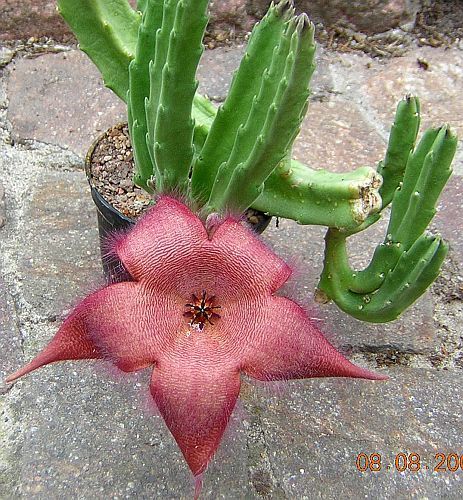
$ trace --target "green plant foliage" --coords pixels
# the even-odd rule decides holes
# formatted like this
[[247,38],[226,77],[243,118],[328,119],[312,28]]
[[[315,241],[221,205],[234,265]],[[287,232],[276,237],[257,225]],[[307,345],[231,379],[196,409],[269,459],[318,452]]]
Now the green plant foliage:
[[[135,183],[153,193],[179,192],[190,199],[205,217],[214,212],[242,212],[251,207],[271,215],[293,219],[301,224],[316,224],[328,226],[324,267],[318,291],[350,314],[366,321],[382,322],[394,319],[420,295],[436,277],[448,247],[439,237],[426,234],[426,229],[434,216],[437,200],[451,172],[450,165],[456,149],[456,138],[447,127],[427,130],[416,146],[420,117],[420,105],[417,97],[409,96],[399,103],[384,159],[375,170],[366,166],[349,173],[333,173],[322,170],[315,171],[290,158],[292,147],[308,108],[310,80],[314,69],[314,28],[305,15],[295,16],[292,0],[283,0],[271,4],[265,17],[254,27],[244,56],[233,78],[227,98],[218,109],[205,97],[198,94],[196,74],[203,48],[202,41],[207,22],[208,0],[139,0],[135,11],[126,0],[58,0],[58,8],[77,36],[81,47],[100,69],[106,85],[127,102],[129,127],[136,166]],[[392,211],[385,241],[378,245],[369,266],[356,272],[350,268],[346,248],[347,237],[366,229],[378,220],[389,204]]]
[[379,194],[379,188],[381,184],[381,178],[374,169],[367,167],[361,167],[351,172],[345,173],[336,173],[325,170],[313,170],[295,160],[286,159],[281,162],[265,182],[265,188],[262,193],[252,205],[255,209],[272,214],[279,217],[292,219],[301,224],[321,225],[348,230],[354,230],[368,218],[372,212],[378,211],[381,207],[381,198]]
[[287,35],[281,38],[281,42],[274,52],[272,62],[262,81],[259,92],[253,101],[246,124],[240,125],[229,160],[221,166],[211,194],[209,204],[212,210],[222,210],[231,209],[239,212],[250,206],[257,199],[264,189],[264,182],[284,157],[289,154],[307,109],[310,79],[314,68],[313,62],[315,50],[313,35],[315,30],[306,16],[302,15],[288,25]]
[[279,45],[281,37],[285,30],[285,23],[293,16],[293,12],[288,1],[283,1],[276,6],[272,4],[264,18],[255,27],[252,33],[244,56],[237,71],[235,73],[226,100],[219,108],[204,145],[194,167],[192,179],[192,193],[195,198],[207,201],[219,168],[229,157],[239,127],[244,125],[249,114],[255,97],[258,93],[261,86],[262,75],[270,66],[275,49]]
[[[402,180],[399,184],[393,196],[390,219],[384,242],[377,246],[369,267],[361,271],[353,271],[349,265],[346,247],[346,240],[351,233],[330,228],[325,236],[326,246],[324,268],[318,288],[329,298],[335,301],[341,309],[359,319],[374,322],[384,322],[394,320],[422,294],[437,276],[448,249],[447,245],[440,237],[426,234],[426,230],[436,211],[435,207],[440,194],[451,174],[451,162],[456,151],[457,137],[445,126],[439,129],[430,129],[425,132],[420,142],[409,154]],[[399,104],[398,114],[402,114],[402,108]],[[360,232],[358,227],[352,232]],[[397,133],[393,128],[391,135]]]
[[[202,40],[208,19],[207,14],[208,0],[181,0],[174,2],[168,0],[165,5],[166,9],[171,4],[175,4],[175,16],[173,25],[168,34],[168,50],[159,57],[166,58],[162,68],[160,87],[153,138],[154,150],[154,157],[159,177],[156,181],[160,192],[178,191],[186,193],[188,189],[189,175],[194,155],[193,137],[194,133],[194,122],[192,118],[192,109],[193,101],[198,85],[196,78],[197,69],[203,50]],[[158,53],[156,50],[156,58],[150,69],[151,83],[151,91],[154,91],[161,63],[158,63]],[[157,48],[163,40],[164,20],[163,25],[159,32],[160,36],[157,40]],[[147,114],[155,111],[153,106],[147,105]],[[149,144],[153,133],[148,127]],[[170,29],[170,18],[167,23]],[[150,92],[150,102],[153,97]]]
[[136,172],[134,178],[135,184],[149,191],[152,187],[148,185],[148,181],[155,173],[154,159],[148,147],[147,136],[148,132],[147,119],[145,108],[145,102],[148,98],[150,93],[150,76],[149,69],[150,63],[155,57],[157,31],[161,26],[163,18],[163,0],[148,0],[144,3],[150,8],[145,9],[139,26],[135,57],[129,64],[129,90],[127,95],[128,117],[129,128],[134,155]]
[[134,58],[136,49],[138,30],[141,16],[131,8],[127,0],[58,0],[57,4],[59,12],[69,25],[79,41],[80,49],[88,55],[100,70],[106,86],[115,92],[121,99],[126,100],[129,83],[128,69],[130,61]]

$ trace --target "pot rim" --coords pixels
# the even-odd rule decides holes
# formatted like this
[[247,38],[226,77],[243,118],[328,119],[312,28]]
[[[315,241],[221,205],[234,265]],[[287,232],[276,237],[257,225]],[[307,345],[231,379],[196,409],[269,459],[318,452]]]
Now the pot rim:
[[[92,183],[92,174],[91,169],[92,157],[97,144],[107,136],[109,131],[115,129],[121,129],[128,124],[125,122],[118,122],[97,136],[92,143],[85,157],[85,172],[91,191],[92,198],[97,208],[101,215],[109,224],[113,225],[111,221],[117,218],[124,223],[132,225],[136,224],[137,220],[125,215],[116,208],[105,198],[103,196]],[[251,208],[251,209],[265,217],[265,220],[255,225],[251,224],[257,233],[263,233],[270,223],[272,216],[255,210]]]
[[[136,220],[125,215],[117,209],[105,198],[103,196],[92,183],[92,177],[91,166],[93,154],[98,143],[102,140],[107,137],[109,131],[113,129],[121,129],[128,124],[125,122],[118,122],[118,123],[110,127],[96,137],[89,148],[85,157],[84,166],[85,164],[85,174],[91,190],[91,195],[101,214],[109,223],[108,216],[113,218],[115,215],[123,221],[131,224],[135,224]],[[106,211],[107,216],[104,215]]]

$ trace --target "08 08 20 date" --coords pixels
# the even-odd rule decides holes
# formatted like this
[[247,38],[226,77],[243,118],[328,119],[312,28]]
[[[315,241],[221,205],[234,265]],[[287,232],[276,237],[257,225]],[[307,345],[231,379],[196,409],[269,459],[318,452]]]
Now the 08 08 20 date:
[[406,453],[402,452],[398,453],[390,460],[385,459],[380,453],[372,453],[368,454],[362,452],[357,455],[356,464],[357,471],[364,473],[369,472],[378,472],[386,470],[394,470],[400,472],[417,472],[421,470],[427,470],[438,473],[447,472],[455,473],[459,471],[463,473],[463,454],[451,453],[435,453],[433,459],[426,460],[416,452]]

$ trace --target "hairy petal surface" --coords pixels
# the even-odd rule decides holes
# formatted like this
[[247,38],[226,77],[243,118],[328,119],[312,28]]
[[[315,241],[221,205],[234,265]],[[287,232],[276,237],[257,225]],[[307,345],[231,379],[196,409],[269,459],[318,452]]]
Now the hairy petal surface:
[[210,295],[220,295],[222,301],[237,300],[245,295],[253,297],[263,293],[271,293],[282,285],[292,272],[289,267],[260,241],[256,237],[251,231],[232,218],[225,219],[217,228],[210,240],[200,219],[181,203],[164,195],[158,202],[127,236],[119,241],[115,250],[132,276],[160,293],[174,295],[189,298],[191,294],[207,290]]
[[192,332],[190,336],[184,336],[179,342],[175,351],[159,361],[153,372],[151,384],[151,393],[168,427],[179,446],[191,470],[195,476],[202,473],[218,447],[236,402],[240,388],[240,375],[236,363],[225,356],[217,346],[217,342],[198,332]]
[[[154,363],[157,353],[165,346],[168,327],[154,312],[157,303],[137,283],[125,282],[108,286],[90,295],[79,304],[65,321],[55,336],[42,352],[27,365],[8,377],[5,381],[10,382],[42,366],[56,361],[86,359],[107,358],[124,371],[132,371]],[[160,300],[157,304],[162,312],[168,307],[165,300]],[[153,318],[159,320],[157,325]],[[156,337],[158,329],[161,333]]]
[[182,301],[171,296],[156,294],[149,287],[137,282],[126,282],[108,287],[108,299],[110,303],[109,307],[105,306],[99,312],[99,316],[95,316],[88,322],[92,340],[104,357],[109,360],[123,371],[135,371],[151,365],[161,357],[163,353],[174,348],[178,332],[187,327],[187,323],[183,315],[184,306]]
[[188,207],[173,198],[166,196],[161,196],[154,207],[149,210],[145,215],[126,236],[118,240],[115,250],[124,265],[134,279],[143,281],[156,285],[159,279],[164,280],[166,272],[170,269],[175,272],[179,266],[187,265],[188,260],[208,238],[207,233],[200,219],[192,213]]
[[301,378],[324,377],[350,377],[382,380],[388,377],[368,371],[353,364],[334,348],[310,319],[301,307],[287,298],[271,296],[261,299],[255,306],[256,318],[249,326],[249,332],[244,347],[242,370],[250,376],[260,380],[284,380]]
[[6,378],[5,382],[11,382],[23,376],[40,367],[57,361],[87,359],[97,359],[103,357],[100,353],[90,337],[85,323],[85,319],[89,312],[89,310],[84,301],[75,308],[75,309],[64,322],[54,337],[44,349],[34,358],[27,364]]
[[246,300],[247,298],[270,294],[274,292],[284,284],[290,276],[292,272],[289,266],[262,242],[258,238],[251,230],[232,218],[226,218],[213,234],[211,254],[218,257],[216,261],[221,276],[239,291],[239,300]]

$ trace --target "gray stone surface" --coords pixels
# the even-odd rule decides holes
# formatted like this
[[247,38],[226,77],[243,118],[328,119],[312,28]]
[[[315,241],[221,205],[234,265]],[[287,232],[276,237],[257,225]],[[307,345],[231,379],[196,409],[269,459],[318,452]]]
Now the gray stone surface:
[[[439,126],[448,122],[461,138],[463,137],[463,101],[461,97],[461,81],[463,77],[463,51],[457,48],[443,49],[432,49],[428,47],[425,47],[412,51],[403,57],[393,59],[383,65],[372,65],[368,79],[362,79],[362,73],[353,66],[347,78],[348,84],[357,88],[359,95],[363,96],[365,104],[381,120],[387,120],[387,116],[393,111],[398,100],[407,94],[417,95],[420,97],[422,117],[422,127]],[[425,70],[419,65],[419,60],[428,62],[429,70]],[[355,59],[365,61],[365,58],[358,58],[350,57],[349,61]]]
[[12,492],[19,480],[20,471],[16,464],[21,460],[20,447],[21,443],[19,426],[21,415],[15,410],[15,389],[3,383],[3,379],[6,374],[23,362],[19,320],[14,299],[9,292],[6,284],[0,276],[0,350],[1,354],[0,371],[0,490],[0,497],[5,498],[7,492]]
[[31,139],[66,146],[83,157],[94,139],[113,124],[125,119],[125,104],[110,91],[103,86],[98,71],[83,53],[75,50],[56,54],[48,54],[36,59],[20,58],[8,67],[10,74],[8,81],[9,102],[8,117],[13,127],[13,139],[17,141]]
[[[461,230],[462,212],[463,180],[461,175],[454,175],[450,180],[444,191],[440,200],[438,217],[435,220],[433,227],[449,241],[456,258],[462,266],[463,262],[463,235]],[[463,167],[463,162],[460,162],[460,168]]]
[[24,211],[24,218],[30,226],[23,242],[24,250],[17,260],[19,277],[28,282],[24,290],[24,298],[31,306],[40,311],[46,316],[59,316],[65,309],[69,309],[75,304],[76,298],[84,296],[94,288],[101,286],[102,282],[100,271],[95,209],[89,194],[89,188],[83,172],[70,172],[65,176],[58,172],[47,173],[41,176],[31,195],[30,204]]
[[5,192],[3,187],[0,183],[0,228],[4,226],[6,220],[5,199]]
[[[332,305],[315,308],[308,305],[322,265],[324,228],[303,228],[289,221],[281,221],[279,230],[272,225],[263,238],[291,263],[297,272],[284,291],[312,309],[313,318],[320,319],[328,337],[358,363],[391,375],[390,381],[382,382],[319,379],[268,385],[245,382],[234,418],[220,449],[205,476],[204,498],[278,498],[462,498],[463,472],[434,472],[436,452],[463,454],[461,416],[463,352],[461,329],[463,314],[461,220],[462,177],[456,175],[446,191],[434,226],[452,240],[452,252],[439,283],[398,321],[387,325],[366,325],[345,316]],[[66,311],[81,297],[101,283],[95,215],[82,170],[82,156],[97,129],[106,126],[107,107],[115,113],[117,100],[104,91],[94,72],[82,85],[74,82],[75,75],[91,75],[90,63],[73,51],[67,57],[45,55],[32,60],[17,59],[7,66],[8,74],[0,75],[0,111],[8,106],[8,115],[0,114],[0,180],[6,191],[6,223],[0,231],[0,378],[34,355],[52,337]],[[47,498],[192,498],[193,484],[180,453],[160,417],[153,414],[147,393],[148,371],[125,378],[98,363],[79,362],[46,367],[12,386],[0,385],[0,499]],[[334,169],[374,164],[382,156],[395,103],[404,88],[388,92],[388,80],[397,81],[392,64],[397,64],[403,79],[410,78],[417,53],[385,63],[358,56],[323,53],[320,58],[320,72],[313,85],[315,97],[295,152],[304,161]],[[434,81],[442,71],[442,89],[420,86],[434,122],[449,119],[461,104],[449,71],[458,72],[460,55],[453,51],[431,51],[425,55],[435,62]],[[242,48],[207,52],[202,71],[202,90],[221,100]],[[385,229],[385,221],[351,244],[354,265],[364,266]],[[396,453],[420,453],[423,467],[421,471],[400,473],[393,468]],[[358,453],[381,453],[385,468],[379,472],[358,472],[355,463]],[[455,171],[463,172],[460,154]],[[439,102],[439,91],[446,97],[446,106]],[[455,112],[455,128],[460,126]]]
[[[391,380],[381,383],[330,379],[288,383],[281,393],[272,395],[257,390],[253,401],[260,412],[268,450],[274,470],[278,471],[280,485],[288,498],[459,498],[463,493],[463,476],[460,472],[433,472],[438,462],[435,458],[436,453],[461,453],[462,422],[460,416],[460,394],[455,389],[459,374],[454,372],[395,368],[391,373]],[[395,456],[400,453],[418,453],[421,458],[421,471],[399,473],[395,467]],[[381,455],[382,470],[377,472],[358,472],[355,461],[360,453]]]

